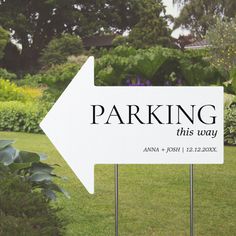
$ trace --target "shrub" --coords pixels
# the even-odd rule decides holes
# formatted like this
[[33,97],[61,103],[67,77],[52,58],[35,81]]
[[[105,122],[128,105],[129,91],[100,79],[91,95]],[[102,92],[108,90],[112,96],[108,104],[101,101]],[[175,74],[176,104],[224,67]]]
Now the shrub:
[[192,58],[182,58],[180,61],[181,72],[183,76],[185,83],[184,85],[193,86],[197,86],[218,85],[222,85],[225,80],[222,74],[214,66],[209,64],[208,62],[203,60],[192,63],[191,62]]
[[77,64],[73,63],[64,63],[66,64],[57,65],[53,66],[44,73],[40,74],[41,78],[41,83],[48,85],[50,88],[61,89],[65,89],[66,87],[77,73],[81,66]]
[[80,65],[81,66],[85,63],[88,58],[88,56],[84,55],[77,56],[73,55],[71,57],[70,55],[67,59],[68,63]]
[[28,86],[32,88],[39,88],[40,86],[40,84],[41,80],[40,82],[41,77],[36,75],[26,74],[25,74],[23,78],[23,79],[16,81],[16,84],[19,86],[23,87]]
[[41,71],[41,73],[34,75],[26,75],[24,79],[22,80],[21,84],[30,84],[33,86],[37,87],[42,86],[47,86],[47,90],[44,94],[44,99],[45,97],[48,102],[48,100],[54,102],[64,90],[74,77],[84,63],[84,59],[80,60],[81,64],[73,63],[67,63],[59,65],[54,65],[52,66],[48,69],[44,71]]
[[236,145],[236,106],[234,105],[229,106],[231,107],[226,107],[225,111],[224,128],[224,138],[225,144],[232,145]]
[[189,86],[200,85],[217,85],[222,84],[225,79],[219,71],[206,60],[202,56],[204,52],[194,54],[193,52],[186,52],[184,53],[179,50],[160,47],[154,47],[147,49],[139,49],[137,50],[131,47],[119,46],[97,60],[95,69],[96,79],[96,85],[122,85],[126,84],[126,81],[137,77],[141,78],[142,82],[151,81],[151,84],[160,86],[167,85],[185,85]]
[[32,186],[32,190],[36,189],[40,189],[43,194],[50,200],[55,200],[56,196],[55,192],[63,193],[68,197],[69,197],[66,191],[53,182],[55,177],[60,178],[60,177],[54,174],[54,166],[41,162],[41,161],[46,159],[46,155],[32,152],[22,151],[16,149],[11,145],[15,142],[11,140],[0,140],[0,166],[3,165],[7,173],[13,173],[30,182]]
[[8,72],[6,69],[0,68],[0,78],[2,78],[6,80],[15,80],[17,78],[16,74]]
[[236,67],[234,68],[230,71],[231,86],[231,88],[234,94],[236,94]]
[[55,236],[63,235],[64,224],[62,220],[57,217],[57,214],[60,209],[51,207],[47,199],[39,192],[32,192],[32,185],[27,181],[13,174],[7,173],[5,171],[1,171],[0,184],[0,235],[17,235],[21,236],[25,235],[36,236],[46,236],[50,235]]
[[29,132],[32,133],[40,133],[41,131],[39,124],[46,114],[48,110],[50,105],[48,104],[36,103],[28,102],[24,103],[17,101],[12,101],[10,102],[0,102],[0,130],[3,131]]
[[125,45],[129,45],[128,41],[128,37],[126,36],[119,35],[115,37],[112,42],[112,45],[115,46]]
[[224,93],[224,103],[225,109],[224,116],[225,114],[224,123],[224,138],[225,144],[232,145],[236,145],[236,96],[229,94]]
[[82,40],[77,36],[75,35],[65,34],[60,37],[61,38],[56,38],[52,39],[45,49],[44,49],[40,59],[41,64],[44,66],[48,67],[52,65],[65,63],[67,59],[68,56],[81,54],[83,50]]
[[23,88],[23,92],[28,99],[25,100],[28,101],[36,100],[42,97],[43,94],[42,89],[38,88],[31,87],[25,86]]
[[18,87],[15,83],[11,82],[8,80],[0,79],[0,101],[22,101],[24,102],[33,100],[39,98],[41,95],[42,97],[42,91],[39,89],[26,87],[24,88],[22,87]]

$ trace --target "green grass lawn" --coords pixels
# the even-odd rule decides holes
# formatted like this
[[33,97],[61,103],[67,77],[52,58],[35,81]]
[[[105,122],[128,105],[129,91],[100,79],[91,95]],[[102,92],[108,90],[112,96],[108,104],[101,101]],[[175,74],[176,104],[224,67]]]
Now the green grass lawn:
[[[119,199],[120,221],[119,223],[121,236],[131,235],[134,236],[180,236],[189,235],[189,165],[121,165],[119,182],[120,184]],[[114,235],[114,167],[111,165],[100,165],[95,167],[95,195],[90,195],[84,188],[52,145],[44,135],[36,135],[32,134],[0,132],[0,139],[13,139],[17,141],[15,146],[23,150],[42,152],[48,154],[48,163],[56,163],[62,166],[55,169],[58,174],[68,177],[68,181],[60,183],[70,193],[71,199],[67,199],[61,195],[55,204],[63,208],[60,214],[61,217],[67,220],[68,224],[65,236],[110,236]],[[195,232],[197,236],[231,236],[236,235],[236,147],[225,147],[225,165],[195,165],[194,188],[195,186]]]

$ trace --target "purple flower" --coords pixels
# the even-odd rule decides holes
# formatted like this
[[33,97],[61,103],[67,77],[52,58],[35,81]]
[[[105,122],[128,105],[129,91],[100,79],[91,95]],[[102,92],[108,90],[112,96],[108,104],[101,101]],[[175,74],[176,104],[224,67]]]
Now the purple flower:
[[147,80],[143,82],[140,76],[137,76],[136,78],[132,80],[133,79],[127,79],[126,81],[126,85],[129,86],[151,86],[151,81],[149,80]]

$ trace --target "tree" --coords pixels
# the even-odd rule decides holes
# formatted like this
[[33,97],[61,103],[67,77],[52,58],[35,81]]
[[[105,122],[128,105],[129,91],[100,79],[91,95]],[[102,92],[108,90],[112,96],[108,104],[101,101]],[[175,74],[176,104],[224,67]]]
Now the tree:
[[90,35],[95,33],[96,34],[111,33],[109,32],[117,33],[121,34],[127,30],[130,30],[139,20],[139,16],[138,12],[140,7],[140,2],[144,1],[146,0],[139,0],[141,1],[133,0],[95,0],[97,1],[91,0],[83,0],[84,3],[80,5],[82,17],[80,27],[77,28],[77,32],[81,37]]
[[140,6],[138,12],[140,20],[138,22],[132,29],[129,36],[129,42],[136,47],[142,48],[143,47],[151,46],[159,44],[165,46],[170,46],[171,42],[170,41],[170,37],[171,31],[168,26],[168,16],[165,15],[165,8],[161,1],[155,0],[145,0],[140,2]]
[[4,55],[4,50],[6,46],[9,41],[9,33],[1,27],[0,28],[0,59],[2,59]]
[[[42,51],[52,39],[66,33],[75,34],[81,37],[81,38],[96,35],[110,33],[116,33],[121,34],[127,30],[131,30],[135,27],[133,34],[139,34],[141,30],[145,30],[145,34],[151,35],[149,39],[157,36],[160,41],[160,37],[168,35],[166,20],[160,14],[164,12],[164,8],[160,0],[126,0],[71,0],[39,0],[35,1],[29,0],[0,0],[0,24],[11,33],[11,37],[23,47],[20,55],[21,69],[35,67]],[[142,34],[143,41],[147,39],[142,32]],[[151,40],[150,44],[155,43]],[[151,26],[145,25],[151,23]]]
[[2,59],[0,61],[0,67],[6,68],[7,70],[15,72],[20,72],[21,68],[20,66],[21,62],[21,51],[19,47],[13,42],[9,41],[6,46],[4,50],[4,55]]
[[69,31],[73,20],[73,17],[69,17],[71,13],[72,9],[72,0],[57,2],[59,1],[53,1],[41,0],[37,1],[23,0],[20,1],[16,0],[7,0],[5,1],[0,1],[0,24],[2,24],[4,28],[8,29],[12,34],[13,39],[23,46],[22,47],[21,57],[22,67],[27,66],[34,64],[38,57],[40,52],[51,39],[55,36],[59,34],[63,31]]
[[62,37],[52,39],[50,42],[43,51],[41,57],[40,56],[40,61],[43,66],[50,66],[54,64],[61,64],[66,62],[67,58],[71,55],[76,55],[80,54],[83,50],[82,40],[77,36],[75,35],[65,34],[61,36]]
[[229,70],[229,71],[236,66],[236,18],[233,19],[221,21],[223,20],[219,19],[218,19],[215,25],[211,27],[207,33],[206,37],[211,46],[209,49],[210,50],[211,60],[215,66],[219,67],[223,69]]
[[0,0],[0,23],[3,27],[11,32],[12,38],[22,45],[21,60],[21,68],[28,68],[36,64],[41,52],[52,39],[59,36],[63,33],[74,33],[82,37],[97,34],[101,34],[105,32],[117,32],[121,33],[128,29],[132,28],[136,24],[139,19],[137,14],[139,5],[136,0],[130,0],[126,1],[120,0],[100,0],[96,1],[92,0],[39,0],[35,1],[29,0]]
[[184,6],[183,7],[180,13],[180,16],[176,19],[175,24],[175,29],[181,26],[191,31],[191,33],[195,35],[195,37],[200,38],[204,37],[207,31],[210,26],[215,24],[217,17],[223,18],[226,17],[234,17],[236,13],[236,0],[174,0],[174,4],[175,3],[179,4]]

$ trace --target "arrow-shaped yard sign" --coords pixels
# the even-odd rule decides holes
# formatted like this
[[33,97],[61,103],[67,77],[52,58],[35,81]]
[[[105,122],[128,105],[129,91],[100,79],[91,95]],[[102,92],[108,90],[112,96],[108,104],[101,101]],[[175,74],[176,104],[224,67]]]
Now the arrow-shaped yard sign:
[[90,193],[94,193],[94,164],[100,164],[212,164],[223,163],[223,87],[124,87],[94,86],[94,58],[90,57],[46,116],[40,125],[43,130],[74,172]]

